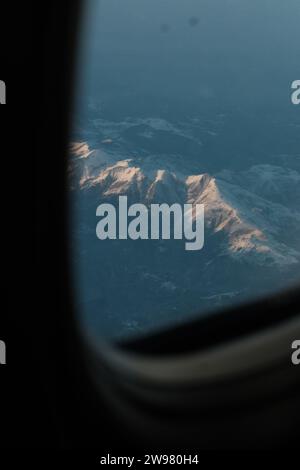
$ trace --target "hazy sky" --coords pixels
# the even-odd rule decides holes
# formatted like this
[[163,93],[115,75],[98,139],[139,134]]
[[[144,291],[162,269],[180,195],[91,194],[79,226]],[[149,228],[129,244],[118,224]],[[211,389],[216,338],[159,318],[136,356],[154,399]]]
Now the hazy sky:
[[173,96],[186,93],[207,99],[220,100],[227,96],[229,100],[243,99],[250,107],[254,101],[274,102],[274,98],[283,104],[289,94],[288,83],[300,77],[300,35],[299,31],[300,17],[300,0],[88,0],[81,43],[81,72],[82,94],[115,93],[169,94]]

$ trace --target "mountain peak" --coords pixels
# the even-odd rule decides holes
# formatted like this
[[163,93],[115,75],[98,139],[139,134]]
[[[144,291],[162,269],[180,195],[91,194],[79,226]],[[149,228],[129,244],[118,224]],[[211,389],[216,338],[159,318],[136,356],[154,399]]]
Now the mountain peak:
[[296,246],[284,238],[285,228],[288,224],[296,229],[300,224],[300,214],[282,204],[272,201],[268,196],[272,186],[272,195],[281,193],[282,189],[298,183],[299,173],[268,165],[260,165],[239,173],[226,170],[214,176],[207,173],[184,175],[177,169],[175,159],[173,164],[165,164],[162,157],[158,168],[153,165],[143,166],[134,158],[126,158],[120,159],[120,155],[100,149],[91,149],[86,141],[71,144],[70,151],[71,155],[70,168],[72,179],[77,181],[73,189],[90,191],[93,187],[103,199],[114,199],[121,195],[128,195],[133,202],[143,202],[147,204],[158,203],[203,204],[205,208],[206,227],[211,236],[222,233],[223,239],[221,252],[240,260],[261,265],[265,264],[283,266],[299,263],[300,253]]

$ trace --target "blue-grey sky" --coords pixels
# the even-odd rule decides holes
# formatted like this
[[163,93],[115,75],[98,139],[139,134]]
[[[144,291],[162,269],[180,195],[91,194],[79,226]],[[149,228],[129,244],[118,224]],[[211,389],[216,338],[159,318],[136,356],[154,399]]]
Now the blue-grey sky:
[[300,67],[300,0],[92,0],[88,0],[86,10],[81,43],[81,70],[82,96],[115,93],[133,93],[152,96],[161,94],[172,99],[176,96],[180,97],[184,94],[191,99],[210,99],[220,102],[237,100],[250,106],[263,101],[269,105],[276,100],[279,106],[288,103],[289,83],[299,77]]

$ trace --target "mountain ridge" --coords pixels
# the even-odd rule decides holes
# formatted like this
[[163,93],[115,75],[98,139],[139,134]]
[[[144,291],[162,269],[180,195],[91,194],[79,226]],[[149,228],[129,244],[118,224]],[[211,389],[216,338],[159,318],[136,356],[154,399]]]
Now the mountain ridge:
[[[100,148],[91,148],[87,142],[73,142],[70,147],[70,174],[72,178],[73,189],[86,192],[94,190],[98,198],[109,200],[125,194],[133,201],[147,204],[156,203],[180,203],[205,204],[206,228],[213,233],[223,232],[227,239],[227,254],[237,259],[247,259],[256,264],[283,267],[300,262],[300,251],[283,239],[283,233],[287,225],[296,231],[300,226],[300,212],[281,203],[270,200],[268,193],[275,187],[272,194],[284,194],[284,189],[297,184],[300,180],[300,175],[294,170],[286,169],[270,165],[254,165],[249,170],[239,173],[227,170],[214,175],[204,174],[184,174],[181,169],[176,168],[176,161],[171,169],[164,168],[162,163],[158,168],[156,161],[152,166],[148,161],[148,167],[141,167],[134,158],[119,159],[120,155]],[[264,180],[268,182],[269,186],[263,185]]]

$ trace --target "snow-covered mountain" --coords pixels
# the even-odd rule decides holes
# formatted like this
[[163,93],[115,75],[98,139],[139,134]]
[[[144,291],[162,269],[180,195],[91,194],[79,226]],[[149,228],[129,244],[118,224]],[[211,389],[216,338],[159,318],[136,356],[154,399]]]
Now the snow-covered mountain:
[[[206,174],[185,174],[176,168],[176,161],[172,168],[161,160],[159,168],[155,162],[141,166],[132,159],[118,160],[119,156],[100,149],[91,149],[87,143],[73,143],[71,147],[71,170],[73,187],[86,192],[92,190],[98,201],[102,199],[112,199],[125,194],[133,201],[147,204],[156,203],[181,203],[204,204],[207,229],[213,233],[222,232],[227,238],[221,249],[234,258],[257,264],[283,266],[300,263],[299,231],[300,227],[300,213],[295,202],[300,200],[300,176],[298,172],[269,165],[258,165],[240,173],[225,170],[214,176]],[[285,232],[288,226],[290,235]]]
[[[163,119],[146,118],[140,119],[127,118],[119,122],[94,119],[85,127],[78,130],[70,147],[69,176],[73,207],[73,260],[78,277],[85,314],[85,322],[92,331],[101,330],[103,334],[116,335],[147,329],[161,324],[180,321],[190,313],[203,313],[284,287],[298,280],[300,269],[300,176],[299,155],[281,155],[275,158],[268,157],[263,165],[258,158],[254,163],[239,169],[234,163],[237,157],[216,157],[225,162],[223,170],[208,171],[205,151],[222,130],[226,116],[219,115],[212,119],[190,119],[185,122],[171,123]],[[199,252],[187,253],[180,241],[99,241],[96,236],[96,207],[103,202],[117,202],[119,195],[126,195],[131,203],[192,203],[205,204],[205,247]],[[210,149],[223,149],[220,144]]]

